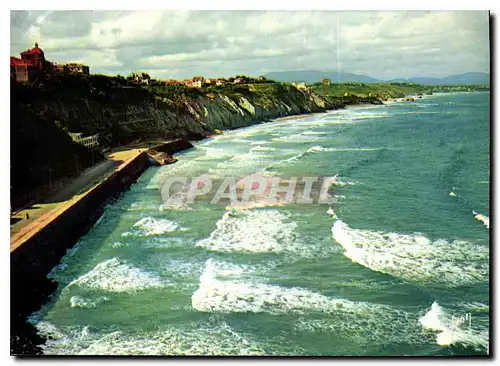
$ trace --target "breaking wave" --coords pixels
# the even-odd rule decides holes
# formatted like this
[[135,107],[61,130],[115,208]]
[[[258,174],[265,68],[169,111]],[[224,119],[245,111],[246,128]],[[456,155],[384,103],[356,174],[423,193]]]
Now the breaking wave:
[[489,221],[489,217],[478,213],[474,211],[472,211],[474,218],[482,222],[485,226],[485,227],[489,229],[490,227]]
[[440,284],[453,286],[488,281],[489,272],[488,259],[489,255],[488,248],[457,240],[450,242],[443,240],[432,241],[421,234],[404,234],[353,229],[343,222],[339,220],[334,223],[332,230],[333,237],[345,250],[344,255],[359,264],[370,269],[397,277],[409,282]]
[[122,233],[122,236],[128,236],[132,235],[137,236],[146,236],[159,235],[177,230],[179,227],[178,223],[165,219],[156,219],[152,217],[145,217],[137,221],[133,226],[133,232],[126,232]]
[[83,298],[79,296],[72,296],[70,299],[70,303],[71,307],[86,308],[97,308],[98,304],[109,300],[107,297],[103,296],[96,298],[98,299],[93,299]]
[[223,313],[244,312],[260,313],[265,312],[273,314],[318,312],[331,314],[338,312],[359,312],[363,309],[373,307],[386,310],[390,308],[383,305],[355,302],[339,298],[333,298],[301,288],[287,288],[279,286],[259,283],[254,283],[221,281],[216,278],[216,269],[211,260],[207,260],[205,271],[200,278],[200,287],[192,296],[192,305],[194,309],[204,312],[219,312]]
[[377,118],[385,118],[389,116],[389,113],[385,111],[383,112],[378,112],[358,111],[353,112],[353,113],[349,115],[350,118],[354,120],[374,119]]
[[256,145],[258,146],[253,147],[250,151],[250,153],[255,152],[264,151],[274,151],[277,149],[267,146],[260,146],[260,144]]
[[385,148],[327,148],[320,146],[314,146],[307,150],[307,153],[320,152],[336,152],[353,151],[357,152],[364,151],[373,151],[388,150]]
[[45,355],[143,355],[147,356],[162,355],[262,355],[266,353],[261,345],[246,335],[235,331],[226,323],[210,323],[191,324],[181,327],[172,325],[160,327],[159,331],[149,332],[128,333],[123,331],[95,332],[87,326],[57,327],[53,324],[48,322],[39,322],[36,327],[40,335],[48,338],[47,342],[41,346]]
[[442,307],[435,301],[425,315],[418,320],[424,329],[440,332],[436,336],[436,344],[443,346],[456,345],[469,346],[473,346],[476,350],[487,349],[489,342],[489,333],[488,328],[478,329],[471,327],[472,321],[466,320],[464,317],[464,323],[459,323],[456,318],[444,311]]
[[161,287],[164,283],[159,277],[143,271],[138,268],[133,267],[121,261],[116,258],[112,258],[97,265],[89,272],[70,283],[68,287],[77,285],[85,288],[97,290],[102,290],[110,292],[131,292],[143,290],[152,287]]
[[262,253],[274,253],[282,255],[279,259],[288,262],[294,262],[300,259],[324,257],[329,255],[336,250],[326,241],[312,240],[308,237],[299,235],[296,231],[297,223],[291,219],[288,213],[275,209],[254,209],[236,210],[228,209],[216,224],[216,228],[208,238],[197,241],[196,246],[204,248],[210,251],[219,252]]
[[221,219],[216,224],[216,228],[211,234],[209,238],[199,241],[196,245],[212,251],[231,252],[282,252],[296,247],[294,231],[297,225],[294,221],[289,221],[285,215],[277,210],[234,211],[230,210],[225,212]]

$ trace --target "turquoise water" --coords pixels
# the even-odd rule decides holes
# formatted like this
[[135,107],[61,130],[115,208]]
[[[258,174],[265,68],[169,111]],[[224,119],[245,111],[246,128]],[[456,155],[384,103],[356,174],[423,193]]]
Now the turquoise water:
[[[148,169],[133,186],[105,210],[104,215],[49,275],[60,283],[50,303],[30,317],[40,333],[50,337],[44,347],[45,354],[334,355],[436,355],[487,354],[489,338],[489,230],[485,223],[489,215],[489,93],[475,92],[427,96],[414,102],[355,108],[258,125],[229,132],[196,145],[195,149],[178,155],[178,164]],[[164,206],[160,191],[168,177],[207,174],[212,177],[243,176],[257,172],[274,177],[339,176],[331,191],[332,204],[296,204],[238,209],[201,200],[176,206]]]

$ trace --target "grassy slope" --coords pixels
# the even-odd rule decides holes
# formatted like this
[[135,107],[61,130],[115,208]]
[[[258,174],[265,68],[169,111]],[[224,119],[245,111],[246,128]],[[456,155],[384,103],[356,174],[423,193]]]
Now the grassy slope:
[[437,92],[460,91],[490,89],[486,86],[478,85],[457,86],[459,85],[447,86],[446,85],[434,86],[399,83],[348,83],[334,84],[327,86],[321,83],[317,83],[312,86],[313,91],[328,98],[337,99],[343,99],[346,94],[360,98],[370,98],[382,100],[386,100],[390,98],[399,98],[414,94],[421,94]]

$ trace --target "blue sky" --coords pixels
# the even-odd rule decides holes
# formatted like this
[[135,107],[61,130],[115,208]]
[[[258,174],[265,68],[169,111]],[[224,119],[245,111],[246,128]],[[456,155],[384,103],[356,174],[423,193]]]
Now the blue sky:
[[137,71],[145,71],[158,78],[187,78],[195,75],[216,76],[228,76],[241,73],[257,75],[272,71],[311,70],[331,70],[362,74],[383,79],[419,76],[441,77],[466,72],[489,72],[489,38],[488,11],[478,11],[272,11],[11,11],[11,54],[16,55],[38,43],[44,50],[47,59],[58,62],[82,62],[90,66],[92,72],[125,75]]

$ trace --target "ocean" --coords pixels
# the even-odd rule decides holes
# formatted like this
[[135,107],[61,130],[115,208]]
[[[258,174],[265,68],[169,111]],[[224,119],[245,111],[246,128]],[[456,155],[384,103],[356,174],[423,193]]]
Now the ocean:
[[[490,149],[489,93],[483,92],[437,94],[408,102],[350,108],[297,118],[269,122],[227,132],[196,144],[194,149],[178,154],[177,164],[149,168],[131,188],[106,207],[103,216],[49,274],[60,284],[49,302],[28,318],[47,339],[43,354],[72,355],[214,355],[412,356],[485,355],[489,349],[489,235]],[[244,177],[255,172],[268,177],[337,177],[330,191],[331,203],[264,205],[242,209],[201,199],[167,206],[161,189],[171,177]]]

